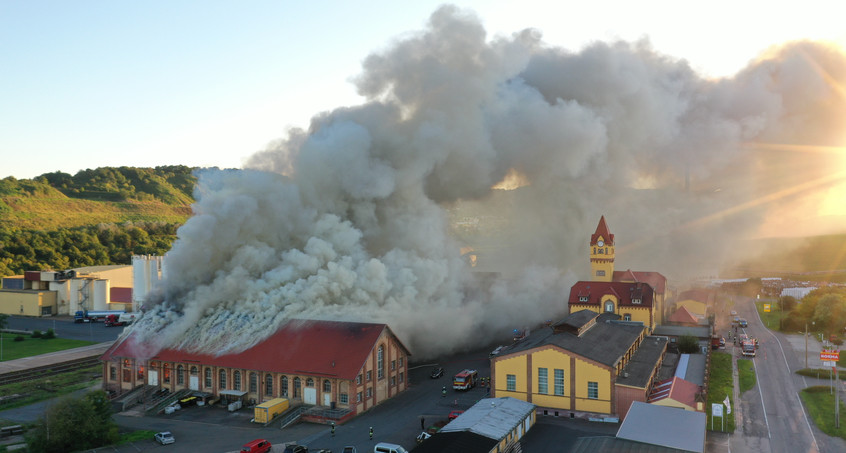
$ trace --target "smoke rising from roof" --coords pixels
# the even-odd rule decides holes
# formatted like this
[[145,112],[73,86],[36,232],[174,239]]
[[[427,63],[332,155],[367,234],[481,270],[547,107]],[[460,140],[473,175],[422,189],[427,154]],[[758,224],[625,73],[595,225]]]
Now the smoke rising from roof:
[[[819,43],[795,43],[774,49],[731,79],[705,80],[683,62],[654,52],[648,42],[598,42],[576,53],[546,45],[537,31],[525,30],[508,37],[488,37],[478,18],[448,5],[433,12],[426,29],[366,58],[355,84],[369,102],[314,116],[309,130],[296,130],[250,158],[244,171],[201,171],[193,217],[178,231],[178,240],[165,259],[166,278],[150,301],[155,307],[131,329],[144,335],[151,351],[166,346],[221,352],[248,348],[290,318],[330,319],[387,323],[419,358],[431,357],[461,348],[485,344],[515,328],[564,314],[570,285],[587,277],[587,241],[602,213],[617,237],[617,269],[655,270],[672,278],[701,272],[702,263],[721,262],[734,241],[754,232],[764,218],[807,192],[765,202],[755,201],[809,175],[789,175],[778,181],[768,154],[747,145],[751,142],[840,146],[846,102],[837,81],[846,80],[845,54]],[[530,184],[515,191],[497,214],[509,220],[498,238],[503,243],[485,256],[502,273],[496,278],[478,279],[458,253],[462,245],[450,234],[448,209],[463,203],[487,204],[495,197],[490,189],[512,171]],[[804,155],[800,157],[811,177],[819,177],[826,169]]]

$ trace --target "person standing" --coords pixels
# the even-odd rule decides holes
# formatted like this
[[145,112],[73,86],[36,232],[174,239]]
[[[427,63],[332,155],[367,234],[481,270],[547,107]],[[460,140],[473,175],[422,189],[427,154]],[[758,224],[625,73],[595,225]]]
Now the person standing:
[[331,424],[331,437],[334,437],[335,435],[335,424],[333,421]]
[[446,388],[447,387],[443,386],[442,391],[442,397],[445,397],[446,395]]
[[421,417],[421,430],[425,430],[425,418]]
[[369,437],[371,441],[373,438],[373,433],[374,431],[372,425],[369,430]]

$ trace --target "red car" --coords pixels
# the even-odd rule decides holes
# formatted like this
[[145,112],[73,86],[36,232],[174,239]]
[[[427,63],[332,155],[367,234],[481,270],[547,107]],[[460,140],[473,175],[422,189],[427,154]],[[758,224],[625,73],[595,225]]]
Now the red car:
[[449,413],[448,418],[451,421],[458,417],[459,416],[465,411],[461,410],[454,410]]

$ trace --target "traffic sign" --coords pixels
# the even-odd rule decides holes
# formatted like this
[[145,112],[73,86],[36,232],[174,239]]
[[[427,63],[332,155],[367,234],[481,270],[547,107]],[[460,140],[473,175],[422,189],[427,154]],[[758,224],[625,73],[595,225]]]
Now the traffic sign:
[[771,310],[771,304],[763,304],[764,310],[764,312],[770,312]]
[[718,417],[722,417],[723,415],[723,405],[719,403],[712,403],[712,416]]
[[833,350],[822,350],[820,353],[820,360],[823,361],[833,361],[835,362],[839,360],[839,351]]

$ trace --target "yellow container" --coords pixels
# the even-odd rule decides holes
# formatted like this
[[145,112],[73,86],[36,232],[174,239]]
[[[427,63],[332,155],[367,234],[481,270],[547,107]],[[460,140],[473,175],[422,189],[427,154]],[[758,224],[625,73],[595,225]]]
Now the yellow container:
[[285,398],[276,398],[260,404],[255,407],[255,411],[254,422],[259,423],[268,423],[275,417],[288,409],[289,405],[289,401]]

